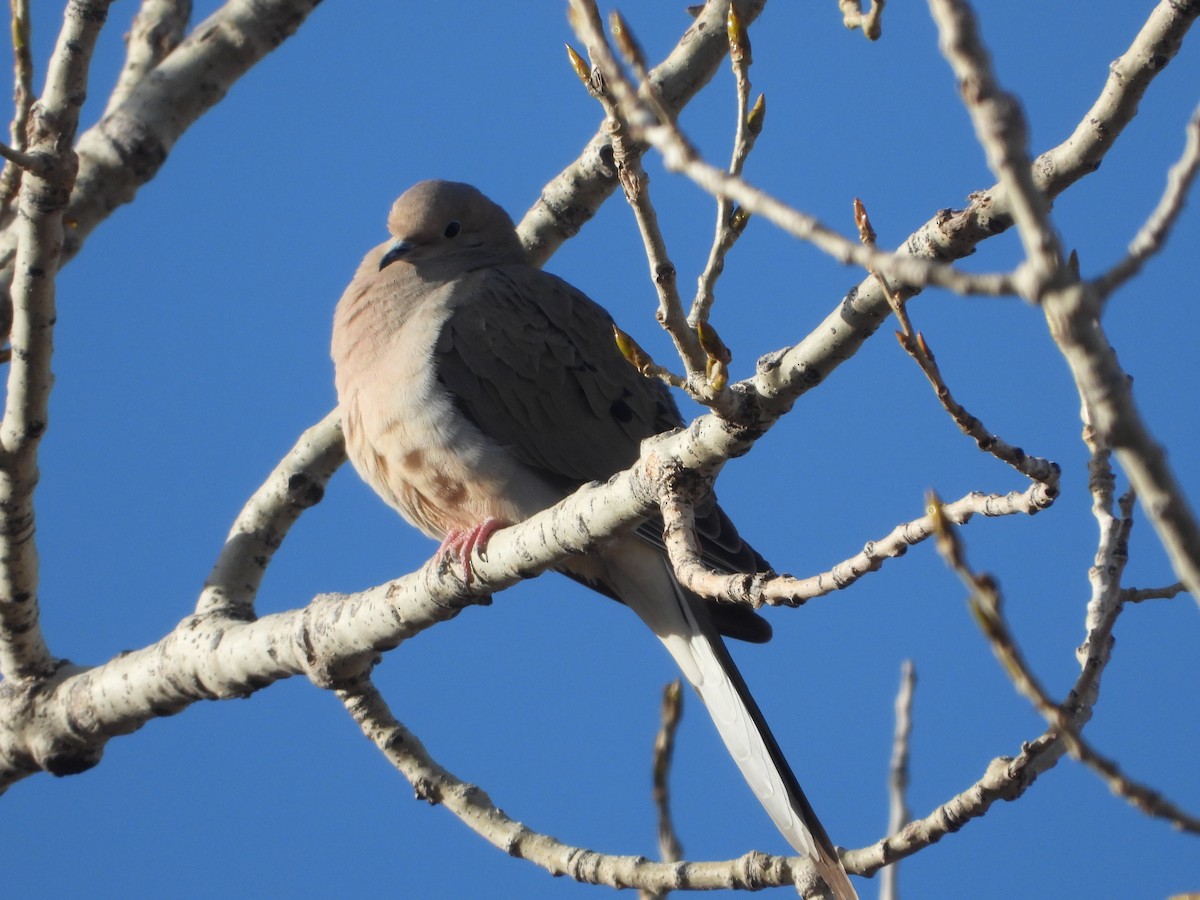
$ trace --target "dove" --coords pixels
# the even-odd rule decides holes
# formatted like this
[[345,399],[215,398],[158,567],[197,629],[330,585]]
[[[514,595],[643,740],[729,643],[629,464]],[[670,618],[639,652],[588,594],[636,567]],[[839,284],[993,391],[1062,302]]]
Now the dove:
[[[605,480],[637,461],[641,440],[683,425],[666,385],[644,377],[621,354],[613,338],[613,321],[605,310],[567,282],[528,263],[512,221],[505,211],[469,184],[433,180],[419,182],[397,198],[386,221],[391,238],[368,252],[335,308],[331,351],[348,458],[364,481],[409,522],[461,559],[469,580],[471,555],[497,527],[518,522],[559,502],[583,484]],[[630,607],[663,643],[704,703],[731,756],[777,827],[795,850],[810,860],[838,900],[857,897],[832,844],[807,800],[721,637],[760,642],[770,639],[770,625],[749,607],[706,601],[679,586],[663,548],[661,520],[654,518],[561,565],[558,571]],[[720,571],[766,571],[767,563],[740,535],[714,500],[696,515],[706,564]]]

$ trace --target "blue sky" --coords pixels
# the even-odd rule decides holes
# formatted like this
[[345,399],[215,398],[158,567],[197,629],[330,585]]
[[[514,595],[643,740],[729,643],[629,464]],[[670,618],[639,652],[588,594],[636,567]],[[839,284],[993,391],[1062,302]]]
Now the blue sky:
[[[602,117],[566,64],[564,3],[540,1],[502,10],[498,4],[327,3],[180,140],[159,176],[97,230],[59,278],[56,383],[38,493],[44,627],[53,652],[87,665],[156,641],[189,612],[235,513],[296,438],[335,403],[327,345],[333,306],[364,252],[381,240],[389,202],[416,179],[441,177],[474,182],[519,219],[545,182],[576,156]],[[407,896],[585,897],[605,890],[554,878],[487,845],[444,810],[420,804],[329,695],[295,679],[240,701],[201,704],[111,743],[100,767],[71,779],[29,778],[7,792],[0,828],[6,897],[309,896],[389,892]],[[376,676],[397,714],[443,763],[530,827],[600,851],[656,855],[648,769],[661,686],[675,676],[670,659],[629,611],[550,574],[389,653]],[[965,609],[963,588],[926,545],[841,594],[769,615],[777,635],[770,645],[733,651],[833,840],[857,848],[883,836],[894,696],[904,658],[918,667],[909,805],[923,816],[1043,730],[1040,719],[1010,686]],[[843,30],[834,5],[773,3],[753,29],[753,86],[769,96],[766,129],[746,169],[748,179],[850,235],[852,197],[865,200],[882,246],[894,246],[932,215],[992,183],[923,4],[891,4],[880,43]],[[827,569],[921,512],[927,487],[950,499],[971,490],[1005,492],[1026,486],[962,437],[885,328],[719,480],[722,503],[775,567],[803,576]],[[909,307],[957,397],[998,434],[1064,466],[1062,498],[1036,519],[976,520],[964,532],[971,561],[1000,579],[1016,635],[1043,681],[1058,695],[1074,680],[1094,540],[1076,395],[1039,312],[1014,299],[961,299],[930,290]],[[901,889],[908,897],[1159,896],[1200,888],[1196,842],[1134,811],[1078,765],[1063,761],[1028,792],[901,865]],[[1185,597],[1127,609],[1089,736],[1126,769],[1195,813],[1200,807],[1196,605]],[[1113,299],[1105,322],[1142,409],[1194,502],[1200,493],[1196,261],[1200,220],[1192,203],[1163,255]],[[1061,142],[1077,124],[1153,3],[990,3],[981,18],[1000,78],[1026,105],[1035,153]],[[1199,95],[1200,55],[1191,36],[1100,169],[1057,201],[1053,219],[1089,276],[1109,267],[1155,204]],[[319,592],[359,590],[412,570],[435,548],[381,504],[347,467],[294,529],[266,575],[259,611],[294,609]],[[758,355],[802,339],[861,276],[755,220],[727,263],[713,320],[734,352],[733,377],[749,375]],[[690,859],[787,849],[742,783],[693,695],[687,695],[673,784],[679,833]],[[669,359],[632,214],[617,196],[546,265],[604,304],[658,359]],[[707,256],[713,201],[648,158],[652,189],[685,292]],[[682,123],[714,161],[726,161],[733,122],[732,79],[724,69]],[[83,126],[94,123],[117,71],[133,5],[116,3],[101,41]],[[650,58],[662,58],[688,23],[683,3],[622,6]],[[1174,580],[1140,514],[1126,583],[1145,587]],[[1020,248],[1012,233],[985,244],[964,266],[987,271],[1013,266]],[[59,22],[38,2],[34,21],[39,83]]]

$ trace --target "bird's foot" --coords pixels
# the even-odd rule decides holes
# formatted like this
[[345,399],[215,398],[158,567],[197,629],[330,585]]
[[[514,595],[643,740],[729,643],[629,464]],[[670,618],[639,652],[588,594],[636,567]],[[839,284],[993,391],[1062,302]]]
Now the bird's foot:
[[485,553],[487,543],[491,535],[496,531],[506,527],[509,523],[493,517],[489,517],[482,522],[469,529],[461,530],[456,529],[448,532],[438,549],[438,554],[457,557],[463,566],[464,583],[469,586],[472,582],[474,577],[471,561],[472,554],[478,549],[482,558],[486,558]]

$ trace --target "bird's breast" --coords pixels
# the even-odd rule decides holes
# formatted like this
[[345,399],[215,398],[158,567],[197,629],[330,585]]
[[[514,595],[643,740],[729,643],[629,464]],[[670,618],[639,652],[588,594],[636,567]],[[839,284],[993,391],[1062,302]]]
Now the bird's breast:
[[413,317],[399,330],[344,347],[341,361],[335,356],[336,376],[348,457],[362,478],[387,502],[424,533],[439,540],[451,531],[468,529],[490,517],[515,523],[556,500],[539,487],[527,485],[531,476],[507,451],[481,433],[457,408],[451,395],[436,377],[432,352],[445,317]]

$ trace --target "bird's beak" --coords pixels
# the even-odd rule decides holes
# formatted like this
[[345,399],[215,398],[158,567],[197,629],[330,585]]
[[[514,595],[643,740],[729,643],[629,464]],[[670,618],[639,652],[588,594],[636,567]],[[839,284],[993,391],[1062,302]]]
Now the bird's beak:
[[379,265],[380,271],[405,256],[415,245],[412,241],[397,239],[388,248],[380,260]]

